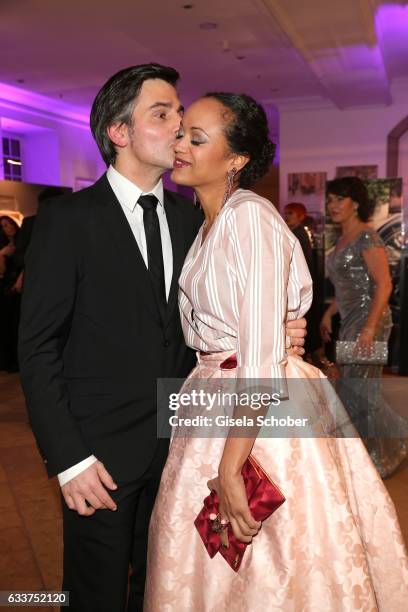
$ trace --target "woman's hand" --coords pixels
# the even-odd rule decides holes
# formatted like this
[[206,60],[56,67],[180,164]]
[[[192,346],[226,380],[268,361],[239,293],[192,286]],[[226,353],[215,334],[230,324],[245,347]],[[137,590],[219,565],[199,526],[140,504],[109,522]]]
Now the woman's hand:
[[323,316],[321,320],[320,327],[320,333],[321,337],[324,342],[330,342],[331,338],[332,330],[332,318],[331,314],[327,311],[326,311]]
[[[221,519],[231,523],[231,527],[236,538],[245,543],[251,543],[252,539],[258,532],[261,526],[261,522],[255,520],[250,513],[243,479],[241,474],[224,476],[221,473],[218,478],[208,481],[208,489],[216,491],[219,499],[219,511]],[[224,531],[221,535],[224,546],[228,544],[224,541],[226,534]]]
[[374,346],[375,328],[363,327],[359,334],[357,338],[355,350],[356,355],[361,354],[364,356],[370,356],[374,350]]

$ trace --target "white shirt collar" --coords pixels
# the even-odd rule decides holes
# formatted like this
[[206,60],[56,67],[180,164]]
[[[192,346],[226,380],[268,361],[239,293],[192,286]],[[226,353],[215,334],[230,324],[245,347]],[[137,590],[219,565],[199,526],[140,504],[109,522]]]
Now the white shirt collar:
[[150,194],[156,196],[160,205],[164,207],[164,191],[162,179],[160,179],[153,189],[147,192],[145,192],[135,184],[117,171],[111,164],[107,171],[107,178],[115,195],[122,206],[126,206],[129,210],[133,212],[140,196]]

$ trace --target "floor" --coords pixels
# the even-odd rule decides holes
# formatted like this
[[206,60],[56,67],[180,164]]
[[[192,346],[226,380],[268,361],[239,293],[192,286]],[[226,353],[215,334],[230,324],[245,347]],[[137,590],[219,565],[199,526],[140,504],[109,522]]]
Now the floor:
[[[59,590],[61,578],[61,560],[62,554],[61,531],[61,515],[59,501],[59,490],[56,481],[48,479],[29,426],[18,376],[0,373],[0,590]],[[385,483],[396,505],[405,538],[408,542],[408,461]],[[30,610],[51,609],[30,607]]]
[[[18,376],[0,373],[0,380],[0,590],[59,590],[61,579],[61,563],[62,553],[61,530],[62,526],[58,486],[55,479],[51,481],[47,478],[43,463],[38,453],[28,422]],[[51,609],[30,606],[30,610]]]

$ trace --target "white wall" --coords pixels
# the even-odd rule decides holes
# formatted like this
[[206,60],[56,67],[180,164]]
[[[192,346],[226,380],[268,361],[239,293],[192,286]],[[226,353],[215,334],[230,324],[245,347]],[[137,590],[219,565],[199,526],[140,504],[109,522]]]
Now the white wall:
[[4,132],[9,131],[6,126],[11,124],[13,133],[24,138],[23,176],[26,182],[67,186],[74,188],[76,179],[96,180],[106,170],[90,131],[87,113],[78,112],[72,107],[61,102],[2,84],[3,95],[0,99],[0,125]]
[[394,103],[388,107],[363,108],[348,110],[339,110],[335,108],[325,108],[305,110],[289,110],[281,105],[280,109],[280,201],[281,207],[288,202],[287,181],[287,173],[300,172],[326,172],[328,179],[334,178],[337,166],[378,164],[378,178],[385,178],[387,138],[388,134],[398,122],[408,115],[408,87],[401,87],[393,92]]
[[22,150],[23,158],[23,178],[24,182],[51,185],[61,185],[60,154],[57,132],[52,129],[44,129],[37,131],[25,133]]
[[59,144],[60,158],[61,184],[75,188],[75,179],[86,179],[94,182],[107,169],[100,155],[96,144],[89,129],[90,128],[77,128],[67,125],[59,125],[57,131]]

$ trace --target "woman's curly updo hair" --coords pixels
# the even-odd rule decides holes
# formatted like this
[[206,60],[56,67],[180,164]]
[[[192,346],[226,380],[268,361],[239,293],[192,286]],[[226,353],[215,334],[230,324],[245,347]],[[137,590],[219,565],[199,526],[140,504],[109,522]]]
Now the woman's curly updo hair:
[[225,133],[228,145],[233,153],[247,155],[249,156],[249,161],[239,174],[239,187],[248,188],[252,186],[266,174],[273,160],[276,147],[270,140],[267,119],[264,109],[251,97],[245,94],[237,94],[221,92],[211,92],[206,94],[204,98],[212,98],[218,101],[225,107],[226,111],[223,115],[226,122]]
[[331,194],[345,198],[349,197],[358,205],[357,212],[358,218],[363,222],[367,222],[373,214],[375,206],[375,201],[370,200],[367,188],[363,181],[360,178],[352,176],[348,176],[340,178],[334,179],[327,183],[327,194]]

